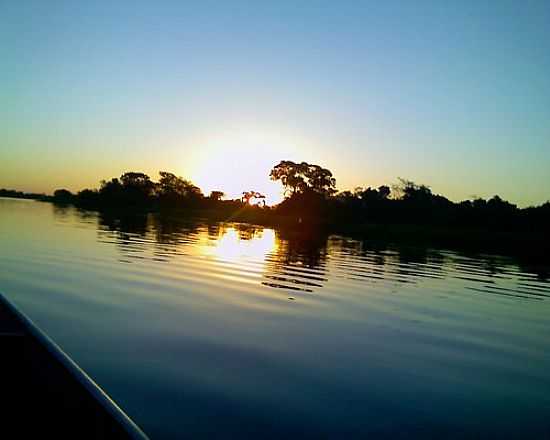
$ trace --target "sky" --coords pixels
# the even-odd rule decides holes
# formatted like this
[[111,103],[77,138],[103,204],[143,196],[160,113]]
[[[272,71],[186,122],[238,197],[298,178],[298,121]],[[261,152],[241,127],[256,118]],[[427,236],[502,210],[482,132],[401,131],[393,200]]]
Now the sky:
[[498,195],[524,207],[550,200],[550,3],[546,1],[316,1],[115,1],[0,1],[0,187],[47,193],[62,187],[75,191],[131,170],[147,172],[154,180],[163,169],[192,180],[206,192],[220,188],[232,197],[246,190],[264,191],[273,202],[281,189],[267,177],[271,168],[282,159],[316,163],[332,170],[340,190],[394,183],[400,177],[422,183],[453,200]]

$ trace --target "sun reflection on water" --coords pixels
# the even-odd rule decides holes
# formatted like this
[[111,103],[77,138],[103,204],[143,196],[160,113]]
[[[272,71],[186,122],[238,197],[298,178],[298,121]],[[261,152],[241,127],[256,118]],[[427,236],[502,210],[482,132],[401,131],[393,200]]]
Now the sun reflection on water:
[[[391,291],[398,291],[405,285],[451,278],[474,283],[467,290],[535,300],[542,300],[548,297],[546,287],[533,289],[531,280],[516,286],[515,269],[508,268],[512,263],[504,258],[492,257],[479,258],[472,264],[469,256],[425,248],[394,247],[385,243],[349,239],[344,237],[310,234],[300,235],[284,230],[275,230],[252,224],[196,221],[188,219],[176,220],[155,215],[114,217],[102,212],[98,216],[98,241],[116,245],[120,253],[119,262],[126,264],[140,264],[146,271],[153,267],[156,271],[179,276],[193,272],[193,276],[204,281],[215,278],[226,283],[226,287],[248,284],[261,286],[257,293],[266,296],[272,288],[289,295],[307,295],[320,292],[330,280],[347,283],[358,283],[357,291],[361,291],[368,285],[375,283],[392,286]],[[548,271],[536,271],[537,281],[547,283]],[[55,212],[58,219],[65,219],[67,213]],[[90,225],[87,215],[78,221]],[[85,215],[72,210],[73,215]],[[526,267],[523,271],[534,270]],[[486,267],[480,267],[481,261]],[[159,264],[165,265],[161,270]]]
[[235,226],[230,226],[224,230],[217,240],[209,242],[212,245],[201,248],[203,254],[209,257],[213,257],[228,262],[261,261],[277,247],[277,239],[274,231],[269,229],[258,228],[239,228]]

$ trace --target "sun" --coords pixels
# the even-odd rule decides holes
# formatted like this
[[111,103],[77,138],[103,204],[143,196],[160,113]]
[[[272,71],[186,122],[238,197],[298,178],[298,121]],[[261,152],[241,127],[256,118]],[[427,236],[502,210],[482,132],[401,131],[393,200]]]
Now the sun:
[[197,172],[194,181],[206,194],[214,190],[224,191],[226,198],[241,198],[243,191],[257,191],[266,196],[266,204],[271,205],[279,202],[283,199],[281,184],[269,180],[269,172],[275,163],[268,159],[256,160],[242,153],[234,151],[219,152],[205,163],[201,167]]
[[282,144],[281,140],[275,136],[249,131],[245,134],[237,132],[226,133],[207,140],[202,145],[198,157],[191,173],[193,181],[207,194],[214,190],[224,191],[226,198],[241,198],[243,191],[256,191],[266,196],[265,201],[267,205],[276,204],[283,200],[283,189],[280,183],[271,181],[269,177],[270,170],[287,154],[289,149]]

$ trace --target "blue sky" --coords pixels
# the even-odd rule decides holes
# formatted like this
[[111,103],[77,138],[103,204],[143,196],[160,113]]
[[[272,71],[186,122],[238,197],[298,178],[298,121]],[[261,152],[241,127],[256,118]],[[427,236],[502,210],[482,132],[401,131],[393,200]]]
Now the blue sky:
[[331,168],[341,189],[390,183],[402,176],[425,184],[455,200],[497,194],[523,206],[550,200],[550,2],[544,1],[294,2],[136,2],[4,2],[0,3],[0,82],[0,187],[49,192],[61,186],[76,190],[131,169],[142,170],[155,177],[158,170],[168,170],[191,179],[206,190],[222,188],[231,194],[254,188],[268,193],[277,191],[267,180],[268,169],[280,159],[305,160]]

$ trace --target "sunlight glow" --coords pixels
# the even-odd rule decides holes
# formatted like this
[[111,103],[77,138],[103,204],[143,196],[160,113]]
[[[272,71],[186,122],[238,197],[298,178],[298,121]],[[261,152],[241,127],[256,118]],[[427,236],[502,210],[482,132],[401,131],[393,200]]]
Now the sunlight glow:
[[221,190],[225,192],[225,198],[241,198],[243,191],[258,191],[266,196],[266,205],[272,205],[278,203],[283,199],[283,190],[280,183],[269,180],[269,172],[281,159],[294,155],[291,147],[292,143],[281,136],[265,131],[245,130],[247,131],[227,130],[213,137],[203,140],[191,173],[192,180],[207,194],[213,190]]

